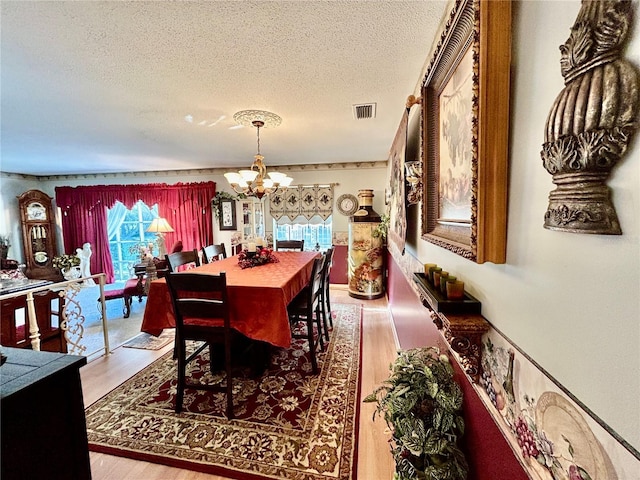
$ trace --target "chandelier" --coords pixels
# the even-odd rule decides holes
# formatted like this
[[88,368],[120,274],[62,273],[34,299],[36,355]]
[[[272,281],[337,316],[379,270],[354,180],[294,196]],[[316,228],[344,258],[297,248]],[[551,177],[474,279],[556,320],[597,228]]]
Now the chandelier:
[[264,163],[264,158],[260,153],[260,128],[267,127],[275,127],[281,124],[281,118],[277,115],[270,112],[258,110],[245,110],[235,113],[233,119],[240,125],[256,127],[257,133],[257,153],[254,157],[254,161],[250,169],[236,172],[230,172],[223,174],[235,192],[244,194],[248,196],[254,196],[260,199],[266,194],[270,194],[274,193],[279,189],[286,190],[293,180],[292,178],[283,173],[277,172],[269,172],[266,179],[267,169]]

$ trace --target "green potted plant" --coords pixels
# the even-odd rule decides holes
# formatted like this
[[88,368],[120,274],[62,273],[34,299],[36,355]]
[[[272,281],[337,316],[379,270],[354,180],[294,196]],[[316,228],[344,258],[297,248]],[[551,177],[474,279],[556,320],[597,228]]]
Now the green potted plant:
[[390,222],[390,215],[387,213],[380,215],[380,222],[373,231],[372,234],[373,237],[378,237],[382,238],[383,245],[386,241]]
[[464,480],[467,476],[468,468],[465,456],[457,443],[464,430],[464,420],[462,414],[462,391],[453,378],[453,369],[446,355],[441,355],[436,347],[423,347],[399,352],[396,360],[391,365],[391,376],[365,398],[363,402],[374,402],[378,404],[373,416],[382,415],[391,430],[393,438],[391,449],[396,465],[394,480]]
[[9,236],[7,235],[0,235],[0,258],[5,259],[7,259],[8,255],[8,250],[11,245],[10,243]]

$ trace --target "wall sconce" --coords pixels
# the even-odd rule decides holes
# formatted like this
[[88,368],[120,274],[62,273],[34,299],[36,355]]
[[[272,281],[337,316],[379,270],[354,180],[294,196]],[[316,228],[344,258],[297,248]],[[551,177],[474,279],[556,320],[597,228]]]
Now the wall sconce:
[[405,162],[405,177],[409,185],[409,190],[407,194],[407,201],[409,205],[418,204],[422,199],[423,184],[422,177],[422,162],[418,161]]

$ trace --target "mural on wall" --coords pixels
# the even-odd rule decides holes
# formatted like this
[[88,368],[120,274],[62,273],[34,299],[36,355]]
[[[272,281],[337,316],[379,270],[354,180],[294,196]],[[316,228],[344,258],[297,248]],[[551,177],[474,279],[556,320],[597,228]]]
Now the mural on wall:
[[548,207],[544,219],[544,228],[575,233],[608,234],[621,234],[622,232],[606,183],[612,169],[625,154],[629,143],[638,127],[637,121],[640,103],[640,76],[636,67],[622,57],[622,50],[632,26],[633,4],[628,0],[584,1],[568,38],[561,48],[561,71],[566,84],[553,104],[545,126],[545,140],[541,154],[544,167],[552,176],[556,189],[550,193]]
[[385,194],[386,196],[385,200],[388,205],[388,210],[390,218],[388,236],[388,243],[393,244],[400,252],[404,252],[406,235],[406,216],[404,162],[406,145],[408,121],[408,108],[403,113],[402,118],[390,150],[389,157],[389,161],[390,173],[388,177],[389,181]]
[[[489,329],[482,337],[481,367],[483,372],[477,384],[472,382],[473,388],[493,418],[525,470],[533,480],[637,480],[640,469],[640,453],[617,435],[613,430],[574,399],[570,393],[532,361],[490,324]],[[392,256],[407,279],[412,278],[414,272],[422,271],[424,265],[412,255],[398,256],[398,252],[391,249]],[[416,295],[420,295],[415,282],[408,280]],[[464,372],[460,356],[451,349],[454,356]]]
[[[533,480],[618,480],[636,478],[640,467],[640,453],[628,450],[607,430],[549,378],[533,363],[495,330],[490,330],[483,338],[482,361],[483,370],[478,389],[481,397],[505,434],[514,451]],[[615,467],[612,459],[616,460]]]

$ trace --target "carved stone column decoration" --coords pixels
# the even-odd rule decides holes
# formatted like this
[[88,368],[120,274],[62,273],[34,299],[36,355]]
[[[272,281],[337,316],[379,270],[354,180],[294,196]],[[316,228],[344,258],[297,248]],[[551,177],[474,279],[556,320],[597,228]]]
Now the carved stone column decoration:
[[541,154],[544,167],[553,177],[553,183],[558,187],[549,194],[549,203],[544,222],[544,228],[575,233],[618,234],[622,233],[606,182],[614,165],[623,157],[630,141],[638,126],[638,115],[640,100],[640,77],[637,68],[623,58],[622,54],[632,23],[632,2],[628,0],[584,0],[567,42],[561,46],[561,70],[566,85],[556,99],[550,111],[545,128],[545,140]]

